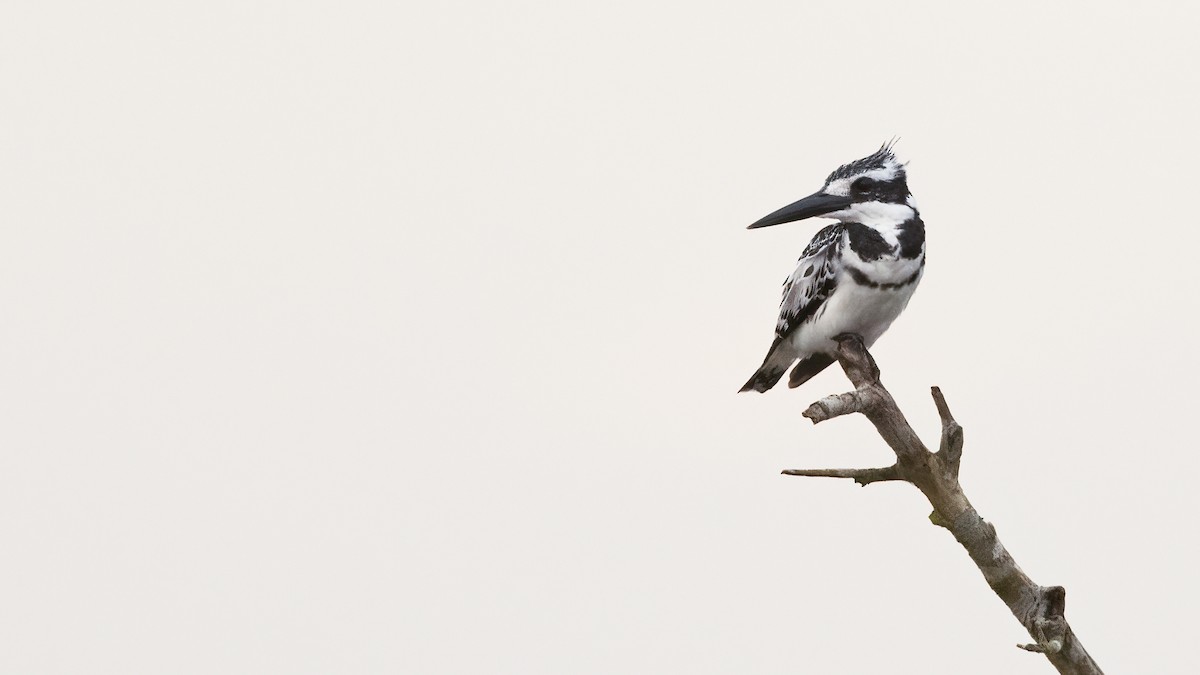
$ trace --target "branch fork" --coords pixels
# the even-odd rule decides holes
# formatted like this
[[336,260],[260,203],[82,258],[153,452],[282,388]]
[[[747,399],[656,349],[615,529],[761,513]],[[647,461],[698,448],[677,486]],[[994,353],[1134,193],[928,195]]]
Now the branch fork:
[[856,389],[846,393],[828,396],[810,405],[802,414],[815,424],[857,412],[868,418],[898,458],[895,464],[886,467],[859,469],[794,469],[782,471],[784,475],[851,479],[861,486],[884,481],[904,481],[916,486],[932,505],[931,522],[950,531],[982,572],[986,581],[1036,642],[1017,646],[1031,652],[1043,653],[1060,674],[1069,675],[1103,675],[1100,669],[1075,636],[1065,618],[1065,590],[1062,586],[1040,587],[1023,572],[996,535],[995,528],[978,514],[964,493],[958,480],[963,447],[963,429],[954,418],[939,387],[930,390],[942,424],[940,443],[937,452],[928,451],[880,380],[880,370],[857,334],[838,335],[837,359]]

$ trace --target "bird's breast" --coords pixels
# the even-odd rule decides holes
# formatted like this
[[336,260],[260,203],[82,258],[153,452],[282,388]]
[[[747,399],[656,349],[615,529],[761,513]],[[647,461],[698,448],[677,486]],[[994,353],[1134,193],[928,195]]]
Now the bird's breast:
[[915,289],[920,277],[919,268],[914,281],[903,285],[887,286],[882,284],[860,283],[854,278],[854,273],[844,268],[834,291],[813,316],[789,336],[793,348],[800,353],[836,353],[837,344],[833,338],[843,333],[855,333],[862,336],[868,347],[877,340],[905,308]]

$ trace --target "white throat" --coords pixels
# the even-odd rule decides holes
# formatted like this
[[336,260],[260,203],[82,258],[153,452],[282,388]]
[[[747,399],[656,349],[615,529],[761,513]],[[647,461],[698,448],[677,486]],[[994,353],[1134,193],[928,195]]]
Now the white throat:
[[906,204],[897,204],[885,202],[873,201],[853,204],[847,208],[825,215],[845,223],[853,222],[865,225],[879,232],[889,244],[895,246],[898,242],[899,229],[901,225],[915,216],[916,212],[914,208]]

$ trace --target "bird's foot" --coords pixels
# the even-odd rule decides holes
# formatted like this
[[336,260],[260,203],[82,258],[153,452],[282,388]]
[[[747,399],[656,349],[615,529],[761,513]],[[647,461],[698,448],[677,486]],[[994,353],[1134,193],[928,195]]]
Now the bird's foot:
[[849,332],[839,334],[832,339],[838,343],[838,353],[836,357],[841,364],[856,387],[860,388],[866,384],[879,382],[880,372],[878,367],[873,358],[867,350],[863,337],[856,333]]

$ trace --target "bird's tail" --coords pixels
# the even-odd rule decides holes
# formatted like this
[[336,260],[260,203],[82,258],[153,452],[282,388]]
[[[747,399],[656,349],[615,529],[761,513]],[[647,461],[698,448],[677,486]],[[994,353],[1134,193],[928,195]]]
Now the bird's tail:
[[795,388],[812,378],[834,362],[834,359],[823,354],[814,354],[800,360],[790,374],[788,384],[789,388]]
[[750,391],[765,392],[772,388],[781,378],[798,356],[781,338],[777,337],[770,348],[762,365],[738,392]]

